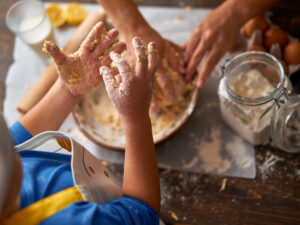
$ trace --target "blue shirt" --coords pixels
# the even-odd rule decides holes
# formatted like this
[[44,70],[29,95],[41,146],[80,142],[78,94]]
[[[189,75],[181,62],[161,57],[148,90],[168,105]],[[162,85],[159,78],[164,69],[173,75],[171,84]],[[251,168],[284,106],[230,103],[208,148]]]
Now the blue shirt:
[[[82,225],[103,224],[108,225],[112,224],[121,225],[155,225],[160,223],[157,215],[153,208],[144,202],[127,196],[123,196],[120,198],[109,202],[103,205],[86,201],[82,201],[71,204],[51,217],[43,221],[41,224],[46,225],[56,225],[63,224]],[[37,201],[64,189],[74,186],[70,163],[71,157],[68,155],[56,153],[33,151],[19,151],[22,160],[23,172],[23,181],[21,191],[21,209]],[[30,134],[18,121],[9,129],[16,143],[19,144],[31,138]]]

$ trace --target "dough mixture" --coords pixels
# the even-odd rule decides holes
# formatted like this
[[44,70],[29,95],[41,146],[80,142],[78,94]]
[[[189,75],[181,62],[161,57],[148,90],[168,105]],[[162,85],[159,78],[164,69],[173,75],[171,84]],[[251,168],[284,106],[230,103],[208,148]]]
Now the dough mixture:
[[[117,111],[112,104],[106,92],[104,84],[101,84],[96,87],[84,95],[84,96],[74,110],[74,115],[78,122],[80,127],[90,136],[96,137],[104,142],[108,145],[125,146],[125,139],[121,119]],[[154,87],[153,93],[158,110],[150,110],[150,115],[152,123],[152,129],[154,137],[154,141],[161,139],[169,133],[170,129],[174,128],[175,126],[185,114],[192,98],[192,94],[195,89],[194,83],[192,82],[187,83],[182,75],[170,68],[166,59],[163,59],[163,64],[167,70],[167,74],[169,77],[175,90],[177,101],[172,104],[164,100],[163,95],[157,84]]]

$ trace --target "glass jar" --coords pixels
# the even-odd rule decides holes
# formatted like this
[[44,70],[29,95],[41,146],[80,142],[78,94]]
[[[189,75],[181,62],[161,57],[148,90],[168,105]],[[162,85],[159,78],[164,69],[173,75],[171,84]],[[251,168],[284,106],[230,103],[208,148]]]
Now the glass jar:
[[23,0],[21,1],[17,1],[11,6],[6,15],[6,23],[7,27],[25,43],[34,50],[35,53],[43,59],[48,61],[50,55],[42,51],[43,47],[44,40],[55,40],[53,31],[45,9],[43,4],[41,1],[33,0]]
[[[285,125],[285,116],[290,115],[286,112],[295,106],[296,102],[300,99],[296,97],[290,98],[291,90],[291,85],[289,79],[285,76],[283,68],[280,62],[273,56],[267,53],[254,51],[240,54],[229,61],[222,67],[223,76],[219,84],[218,92],[221,112],[224,122],[232,128],[239,135],[252,144],[256,145],[269,144],[272,130],[272,138],[275,144],[283,149],[291,147],[282,140],[287,140],[299,141],[295,136],[295,132],[290,132],[289,137],[286,137],[287,134],[281,132],[285,126],[292,127],[292,124]],[[298,114],[295,113],[294,117],[299,119]],[[291,98],[293,103],[287,104]]]
[[273,141],[276,146],[286,151],[291,153],[295,153],[300,152],[300,94],[295,96],[289,96],[285,103],[279,106],[277,106],[277,110],[275,110],[271,123],[271,136]]

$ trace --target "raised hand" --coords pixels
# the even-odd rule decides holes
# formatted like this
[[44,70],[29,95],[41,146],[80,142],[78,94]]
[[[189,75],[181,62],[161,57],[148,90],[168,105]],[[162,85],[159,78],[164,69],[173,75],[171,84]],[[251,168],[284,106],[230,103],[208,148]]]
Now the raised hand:
[[157,57],[157,52],[155,44],[152,42],[148,44],[148,57],[146,54],[144,47],[139,38],[136,37],[131,41],[135,51],[136,61],[135,71],[131,70],[128,64],[118,53],[112,52],[110,53],[110,57],[116,65],[120,74],[121,75],[113,76],[109,67],[103,66],[100,69],[100,73],[103,77],[107,92],[112,102],[122,117],[133,119],[139,118],[149,114],[149,108],[151,99],[155,72],[158,64]]
[[157,76],[156,81],[162,92],[166,101],[170,103],[176,102],[176,96],[175,91],[170,79],[167,75],[166,69],[162,62],[162,58],[165,57],[169,66],[180,73],[184,73],[185,71],[183,67],[183,61],[181,62],[179,55],[176,50],[173,44],[169,42],[164,39],[153,29],[149,26],[143,26],[143,27],[134,31],[125,31],[120,34],[120,39],[126,43],[128,48],[124,56],[126,60],[132,68],[135,64],[135,55],[134,53],[135,49],[130,46],[131,41],[133,36],[138,36],[142,38],[145,44],[149,43],[151,41],[155,42],[157,46],[158,54],[158,61]]
[[117,43],[118,31],[112,28],[107,34],[103,23],[99,21],[93,28],[79,49],[74,53],[66,56],[58,47],[54,42],[46,41],[44,45],[45,50],[51,55],[55,62],[59,77],[74,96],[79,96],[91,88],[97,85],[101,81],[101,77],[99,73],[99,67],[108,65],[112,62],[109,56],[109,52],[113,51],[120,54],[126,49],[126,45],[123,43]]

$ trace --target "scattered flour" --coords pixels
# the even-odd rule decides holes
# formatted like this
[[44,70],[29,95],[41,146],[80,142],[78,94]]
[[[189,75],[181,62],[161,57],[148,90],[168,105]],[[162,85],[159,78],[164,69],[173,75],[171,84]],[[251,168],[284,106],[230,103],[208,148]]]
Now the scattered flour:
[[226,143],[225,148],[227,151],[232,157],[236,165],[242,168],[248,168],[254,164],[255,162],[255,160],[251,154],[246,146],[242,144],[242,139],[238,137],[233,137],[235,138],[231,141]]
[[262,178],[264,179],[268,178],[269,175],[273,172],[275,168],[275,164],[280,161],[284,161],[284,159],[276,155],[275,155],[268,151],[266,154],[266,156],[265,160],[259,167],[260,173],[262,174]]
[[211,142],[208,142],[200,143],[199,152],[200,157],[203,162],[201,166],[204,171],[207,172],[211,172],[216,171],[220,173],[224,172],[231,167],[231,163],[230,161],[226,159],[222,159],[222,157],[220,153],[221,149],[221,145],[220,132],[222,132],[218,129],[216,129],[212,131],[211,136]]
[[189,163],[184,165],[183,168],[184,169],[190,169],[195,167],[199,161],[199,157],[197,156],[195,156]]

